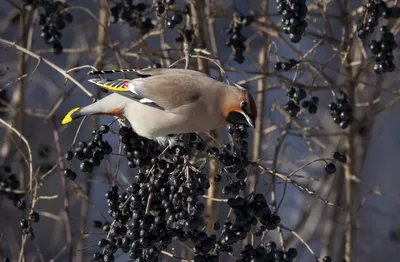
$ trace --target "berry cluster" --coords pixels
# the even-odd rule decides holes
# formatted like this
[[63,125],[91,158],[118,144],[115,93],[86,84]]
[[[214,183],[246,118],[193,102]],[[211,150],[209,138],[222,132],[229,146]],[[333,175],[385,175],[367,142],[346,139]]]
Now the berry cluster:
[[374,32],[374,28],[379,24],[379,18],[383,16],[383,17],[387,19],[391,18],[392,8],[388,8],[386,3],[382,0],[368,0],[366,4],[363,6],[364,8],[363,22],[357,26],[357,29],[358,37],[362,39],[366,37],[368,34],[372,34]]
[[306,0],[277,0],[277,12],[283,16],[281,20],[284,27],[283,28],[284,33],[289,34],[291,42],[298,43],[302,39],[302,35],[305,31],[308,25],[308,24],[305,20],[308,10],[306,4]]
[[13,203],[18,209],[23,210],[25,207],[25,201],[22,199],[23,195],[13,192],[16,190],[20,188],[20,182],[17,177],[16,175],[11,173],[12,171],[10,167],[6,166],[2,167],[0,167],[0,195],[3,195],[8,199],[13,202]]
[[38,223],[40,219],[40,215],[37,212],[33,211],[32,211],[29,216],[28,218],[22,218],[20,221],[20,228],[21,228],[23,233],[26,234],[29,239],[32,240],[35,238],[35,235],[33,231],[32,223]]
[[318,105],[319,99],[317,96],[312,96],[310,100],[306,100],[302,102],[302,107],[307,109],[310,115],[311,114],[316,114],[318,110],[317,103]]
[[171,6],[175,4],[175,0],[165,0],[163,1],[164,2],[160,1],[156,4],[155,10],[158,16],[160,16],[166,11],[167,11],[166,16],[162,17],[166,20],[167,24],[166,22],[167,27],[171,29],[175,27],[183,22],[183,15],[191,15],[191,10],[189,5],[185,5],[181,10],[182,11],[172,11],[172,10]]
[[345,155],[338,152],[334,152],[334,156],[333,154],[334,159],[338,160],[340,162],[345,164],[346,162],[347,164],[347,157]]
[[394,36],[385,25],[380,28],[381,34],[381,41],[372,40],[369,44],[370,51],[375,55],[375,62],[374,69],[375,73],[379,74],[387,72],[393,72],[396,67],[392,60],[394,60],[393,51],[397,46]]
[[133,27],[137,27],[143,35],[147,33],[155,27],[152,22],[152,19],[148,17],[144,17],[144,13],[148,7],[144,2],[140,2],[134,5],[131,0],[127,0],[126,3],[121,2],[117,4],[110,9],[112,15],[110,19],[110,23],[126,23]]
[[182,29],[183,30],[179,33],[178,37],[175,38],[175,42],[178,43],[183,43],[186,37],[187,42],[192,42],[193,39],[194,29],[192,26],[188,29],[186,27]]
[[108,237],[100,240],[98,244],[103,250],[94,254],[94,261],[114,261],[114,253],[119,249],[129,254],[131,259],[141,259],[141,261],[158,261],[158,256],[171,242],[173,237],[182,242],[189,240],[197,246],[197,253],[207,253],[215,244],[216,236],[209,236],[200,230],[206,224],[202,214],[204,210],[204,204],[198,200],[198,196],[205,194],[210,185],[206,175],[194,167],[189,168],[188,158],[190,151],[194,148],[200,151],[205,151],[205,144],[201,142],[195,143],[196,135],[190,135],[190,144],[184,147],[181,143],[167,150],[162,154],[157,143],[140,137],[133,132],[131,128],[122,127],[119,131],[129,167],[140,167],[141,172],[137,173],[134,178],[134,182],[127,188],[126,192],[118,193],[118,187],[114,186],[106,193],[106,197],[110,214],[116,221],[112,228],[107,224],[102,228],[108,233]]
[[41,36],[47,44],[52,46],[55,54],[61,54],[63,50],[61,42],[62,35],[61,30],[65,29],[66,23],[72,23],[73,19],[73,16],[65,11],[67,4],[61,1],[37,0],[35,1],[29,1],[36,7],[41,7],[41,12],[39,18],[39,24],[41,27]]
[[[230,126],[228,131],[234,139],[234,146],[233,150],[230,144],[225,144],[221,153],[217,148],[213,147],[208,149],[207,152],[210,157],[216,157],[219,161],[224,167],[224,169],[227,173],[234,174],[237,180],[236,181],[230,176],[228,176],[229,184],[222,188],[222,195],[232,195],[236,196],[242,191],[246,189],[246,184],[245,180],[247,176],[247,172],[245,168],[248,163],[247,157],[248,151],[248,142],[244,139],[248,138],[248,134],[243,126]],[[221,174],[217,174],[214,178],[214,182],[219,182],[223,179]]]
[[274,65],[274,69],[278,71],[284,70],[282,71],[288,71],[290,70],[298,64],[299,62],[293,59],[289,59],[289,61],[287,62],[278,62]]
[[[347,162],[347,157],[345,155],[338,152],[334,152],[333,157],[336,160],[344,164],[348,163]],[[326,163],[325,167],[325,171],[329,174],[332,174],[336,172],[337,170],[336,165],[334,163],[330,162],[331,163]],[[324,259],[323,261],[325,261]]]
[[286,95],[289,99],[287,103],[285,104],[284,109],[288,112],[290,116],[295,117],[300,110],[300,106],[299,105],[301,100],[305,99],[307,96],[307,92],[302,88],[298,88],[296,91],[296,88],[292,87],[290,87],[287,92]]
[[183,22],[183,15],[190,15],[190,8],[187,4],[181,11],[176,11],[171,8],[175,4],[175,0],[171,0],[157,1],[152,7],[145,4],[145,2],[140,2],[136,4],[132,4],[132,0],[127,0],[126,3],[121,2],[112,7],[111,10],[112,17],[111,18],[111,23],[128,23],[130,26],[139,28],[142,34],[146,34],[155,27],[150,17],[143,17],[147,14],[145,11],[150,8],[156,12],[157,16],[161,16],[165,13],[167,14],[163,17],[166,21],[166,26],[171,29]]
[[251,202],[247,199],[241,197],[229,198],[227,203],[235,215],[235,220],[225,222],[221,235],[221,239],[218,243],[217,247],[217,251],[226,252],[232,252],[232,246],[240,240],[244,240],[250,231],[252,226],[256,226],[260,221],[261,225],[257,230],[256,236],[261,236],[265,230],[272,230],[276,229],[280,222],[280,217],[271,213],[264,195],[260,194],[256,194]]
[[298,251],[294,248],[290,248],[286,251],[277,250],[276,242],[268,242],[263,246],[254,247],[251,245],[246,245],[244,249],[240,254],[240,259],[236,260],[238,262],[256,261],[271,262],[292,262],[295,257],[296,259]]
[[[18,189],[19,189],[20,185],[20,181],[17,179],[16,175],[11,173],[12,169],[7,166],[3,166],[5,167],[0,167],[0,195],[5,195],[9,200],[13,201],[13,204],[20,210],[25,210],[26,206],[25,200],[23,199],[24,195],[19,193],[13,192]],[[24,218],[20,220],[20,226],[23,231],[23,233],[27,235],[29,239],[34,239],[35,235],[34,235],[32,226],[32,222],[36,223],[39,221],[40,217],[38,213],[32,210],[28,218]]]
[[[280,217],[272,213],[263,194],[250,195],[246,197],[238,197],[239,191],[246,188],[245,180],[247,176],[246,166],[250,163],[247,159],[248,147],[246,129],[242,126],[230,126],[229,131],[233,138],[233,144],[225,144],[221,150],[214,147],[208,149],[206,145],[197,135],[191,134],[186,135],[184,142],[178,139],[176,145],[161,151],[159,146],[152,141],[140,137],[129,128],[125,127],[120,128],[119,132],[128,163],[132,167],[140,167],[140,171],[135,174],[133,183],[122,193],[117,186],[113,186],[106,194],[109,215],[115,220],[112,224],[93,221],[93,227],[98,228],[103,226],[103,230],[107,233],[107,237],[100,239],[98,245],[102,250],[93,254],[93,261],[114,261],[116,252],[120,249],[122,252],[129,253],[129,257],[138,261],[158,261],[161,251],[167,248],[173,239],[189,244],[193,247],[194,261],[218,261],[220,252],[231,252],[233,244],[245,238],[252,227],[261,224],[256,233],[260,236],[264,231],[276,229],[280,222]],[[222,174],[226,173],[230,182],[229,186],[224,187],[223,193],[235,195],[227,200],[228,205],[232,208],[234,216],[228,218],[219,238],[214,234],[209,235],[202,230],[205,224],[204,213],[205,206],[199,197],[205,194],[210,186],[207,175],[189,161],[193,153],[200,154],[219,160],[223,169],[214,179],[218,182],[222,180]],[[271,248],[259,249],[252,251],[249,247],[243,252],[239,261],[251,261],[246,258],[276,258],[276,260],[261,260],[265,261],[291,261],[296,255],[294,248],[287,252],[276,251],[271,243]],[[214,230],[220,230],[219,221],[215,221],[213,225]],[[229,174],[235,174],[237,181],[233,178]]]
[[134,133],[132,129],[127,127],[123,127],[118,131],[121,137],[121,141],[123,144],[123,149],[126,154],[126,157],[128,161],[128,166],[132,168],[139,167],[144,167],[158,162],[158,157],[161,152],[159,148],[158,149],[158,144],[151,140],[145,139],[141,137]]
[[176,13],[174,14],[169,17],[168,16],[167,23],[167,27],[171,29],[175,28],[175,26],[181,24],[183,20],[183,17],[180,13]]
[[[94,167],[99,166],[105,155],[108,155],[112,153],[112,149],[108,142],[103,140],[103,134],[106,134],[110,131],[109,126],[103,125],[96,129],[92,132],[93,140],[88,143],[81,141],[78,143],[78,147],[74,148],[74,152],[70,150],[66,152],[65,157],[66,160],[71,161],[74,157],[81,161],[80,168],[81,172],[92,172]],[[64,175],[72,180],[76,180],[76,173],[70,169],[64,169]]]
[[352,114],[352,108],[350,104],[347,100],[347,96],[343,92],[343,97],[341,98],[336,98],[336,102],[332,102],[329,104],[329,108],[331,112],[331,115],[335,124],[339,125],[342,129],[346,129],[349,125],[350,123],[354,121],[354,118]]
[[255,20],[254,16],[250,15],[246,16],[241,15],[237,17],[235,17],[234,21],[232,21],[229,27],[226,32],[229,36],[225,43],[225,45],[232,48],[233,52],[234,59],[237,63],[241,64],[244,62],[244,58],[243,53],[245,52],[246,48],[245,44],[243,43],[245,42],[247,38],[246,37],[242,35],[241,31],[243,26],[247,27]]

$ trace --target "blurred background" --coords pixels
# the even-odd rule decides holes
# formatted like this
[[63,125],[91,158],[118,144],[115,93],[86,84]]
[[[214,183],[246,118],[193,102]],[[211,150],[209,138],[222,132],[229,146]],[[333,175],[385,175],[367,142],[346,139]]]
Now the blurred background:
[[[27,208],[21,212],[0,186],[0,258],[12,261],[90,261],[102,231],[92,228],[92,220],[111,221],[103,194],[110,188],[108,175],[118,171],[118,181],[124,188],[130,185],[136,171],[128,167],[126,160],[113,155],[92,173],[79,173],[79,163],[71,162],[78,175],[75,181],[64,179],[62,170],[68,163],[62,158],[74,141],[90,140],[92,130],[102,124],[109,124],[114,118],[93,116],[61,127],[61,120],[71,108],[89,104],[107,94],[87,82],[87,72],[94,69],[161,67],[185,66],[185,54],[190,55],[189,68],[202,71],[222,81],[220,65],[230,81],[238,83],[250,90],[256,99],[259,115],[256,129],[249,131],[250,159],[267,168],[288,175],[297,170],[291,179],[314,193],[309,193],[268,173],[254,171],[247,181],[248,186],[264,194],[270,203],[282,201],[278,213],[284,226],[296,233],[284,229],[281,237],[278,230],[270,231],[265,238],[285,247],[296,247],[299,254],[295,261],[315,261],[315,257],[302,242],[306,242],[320,260],[328,255],[335,261],[395,261],[400,247],[400,180],[398,176],[400,151],[399,84],[398,69],[382,74],[374,73],[374,56],[369,47],[371,40],[381,40],[380,26],[387,25],[398,43],[400,23],[398,17],[380,18],[375,31],[360,39],[358,24],[365,25],[367,17],[362,6],[368,1],[326,0],[306,1],[308,26],[300,42],[294,43],[284,31],[277,5],[283,2],[291,4],[297,1],[239,0],[175,0],[170,6],[168,1],[136,0],[131,1],[99,0],[42,1],[0,0],[0,165],[11,169],[21,183],[13,192],[25,200]],[[289,100],[286,92],[290,87],[307,90],[307,100],[318,96],[316,112],[303,107],[294,118],[285,108]],[[328,104],[343,96],[343,91],[353,110],[354,121],[345,129],[334,123]],[[220,201],[206,201],[205,217],[208,222],[226,218],[229,208]],[[34,226],[35,240],[28,240],[21,232],[19,221],[30,214],[32,205],[41,218]],[[215,184],[211,167],[209,196],[222,200],[221,190],[225,181]],[[226,40],[232,37],[232,24],[242,23],[239,43],[227,47]],[[227,129],[210,132],[222,144],[228,140]],[[291,58],[299,62],[289,70],[276,70],[277,63],[288,63]],[[118,149],[118,136],[109,135],[108,140],[116,153]],[[347,164],[332,159],[335,150],[346,156]],[[333,174],[326,173],[325,164],[333,162],[338,170]],[[386,4],[394,10],[400,8],[398,0],[386,0]],[[394,63],[400,67],[398,49],[393,49]],[[126,254],[118,254],[115,261],[130,261]],[[173,242],[167,251],[180,250],[179,243]],[[57,32],[51,31],[48,23],[59,23]],[[25,137],[31,149],[32,163],[25,142],[21,137]],[[59,6],[46,9],[44,5],[59,2]],[[177,260],[161,254],[160,261]],[[221,256],[219,261],[231,261],[233,257]],[[135,11],[125,11],[124,7],[134,5]],[[193,254],[184,253],[182,257],[193,259]],[[241,250],[246,241],[236,245]],[[1,180],[7,179],[3,169]],[[31,163],[33,179],[29,178]],[[29,191],[31,182],[35,191]]]

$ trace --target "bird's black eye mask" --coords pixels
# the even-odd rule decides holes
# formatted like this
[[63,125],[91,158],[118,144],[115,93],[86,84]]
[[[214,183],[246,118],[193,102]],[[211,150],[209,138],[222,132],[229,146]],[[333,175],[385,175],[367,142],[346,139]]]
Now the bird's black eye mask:
[[254,118],[253,120],[251,117],[250,110],[247,102],[246,101],[242,101],[240,105],[240,107],[243,112],[244,113],[234,111],[230,112],[229,113],[226,119],[227,119],[227,121],[233,124],[240,124],[252,127],[254,128],[255,124]]
[[234,124],[246,125],[247,126],[249,125],[247,120],[245,116],[244,115],[240,113],[235,111],[230,111],[226,119],[229,123]]
[[240,107],[244,113],[248,115],[249,116],[251,116],[251,114],[248,103],[246,101],[242,101],[240,105]]

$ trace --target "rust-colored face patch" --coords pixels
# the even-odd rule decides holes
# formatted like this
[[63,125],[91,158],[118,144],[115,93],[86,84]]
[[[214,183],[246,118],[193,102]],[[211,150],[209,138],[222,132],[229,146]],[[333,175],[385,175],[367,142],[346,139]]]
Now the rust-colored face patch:
[[230,112],[242,112],[241,107],[240,109],[240,105],[231,105],[231,106],[226,108],[224,112],[224,116],[226,117],[228,116]]

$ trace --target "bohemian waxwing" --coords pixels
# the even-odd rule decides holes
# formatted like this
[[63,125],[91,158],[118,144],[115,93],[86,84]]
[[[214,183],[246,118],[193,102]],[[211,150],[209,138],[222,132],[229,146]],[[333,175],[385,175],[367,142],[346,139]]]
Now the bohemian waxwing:
[[[230,124],[243,124],[254,128],[257,111],[253,97],[243,88],[238,85],[231,86],[216,80],[201,72],[183,69],[158,69],[146,68],[148,69],[128,70],[123,71],[134,71],[139,77],[132,80],[126,79],[109,80],[97,79],[90,79],[89,81],[101,87],[116,92],[86,107],[73,109],[62,119],[62,124],[66,124],[77,118],[89,115],[111,115],[119,117],[125,117],[130,123],[133,129],[138,135],[164,143],[169,142],[169,135],[196,132],[206,132]],[[103,73],[115,72],[119,70],[97,71]]]

